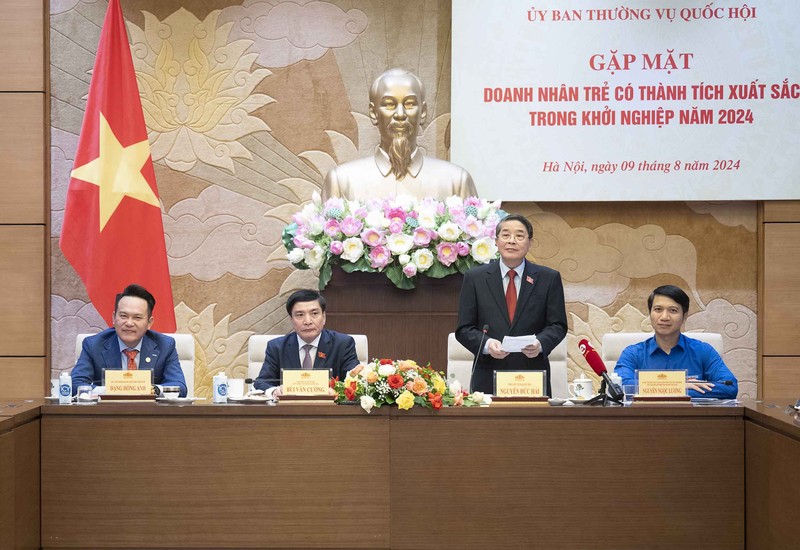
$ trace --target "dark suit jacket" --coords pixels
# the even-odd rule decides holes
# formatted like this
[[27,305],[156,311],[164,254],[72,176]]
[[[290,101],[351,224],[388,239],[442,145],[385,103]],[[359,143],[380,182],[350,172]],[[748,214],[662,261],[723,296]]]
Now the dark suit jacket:
[[[313,366],[314,369],[332,369],[332,377],[338,377],[343,380],[347,372],[359,364],[356,353],[354,339],[350,336],[323,328]],[[280,385],[280,368],[298,369],[302,367],[300,361],[300,352],[296,332],[291,332],[286,335],[268,342],[265,354],[265,359],[258,377],[254,383],[254,388],[265,390],[274,386]]]
[[[547,356],[565,336],[567,331],[567,322],[562,281],[558,271],[526,261],[523,274],[516,283],[521,285],[513,324],[509,320],[499,262],[496,260],[490,263],[472,268],[465,274],[460,297],[456,334],[457,340],[478,358],[471,384],[473,391],[493,392],[493,370],[545,370],[547,374],[547,393],[551,395],[549,362]],[[542,351],[537,357],[530,359],[519,353],[513,353],[500,361],[480,352],[483,325],[489,325],[486,339],[493,338],[501,341],[505,335],[519,336],[535,334],[541,343]]]
[[[82,344],[82,351],[72,372],[73,395],[77,391],[78,385],[103,385],[103,369],[111,369],[122,370],[121,357],[116,332],[112,327],[98,334],[86,338]],[[188,390],[180,364],[174,339],[158,332],[148,330],[143,337],[140,355],[139,370],[153,370],[153,384],[181,386],[180,396],[185,397]]]

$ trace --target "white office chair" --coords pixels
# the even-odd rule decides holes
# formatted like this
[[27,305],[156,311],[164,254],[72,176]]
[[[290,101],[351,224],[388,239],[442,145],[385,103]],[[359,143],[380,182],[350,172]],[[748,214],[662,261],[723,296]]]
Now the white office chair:
[[[257,378],[264,363],[267,344],[271,340],[283,336],[280,334],[271,334],[269,335],[251,335],[248,341],[248,377],[253,379]],[[355,342],[356,351],[359,362],[364,363],[369,362],[368,351],[368,340],[366,335],[356,334],[351,334]]]
[[[175,340],[177,352],[181,368],[183,372],[187,388],[187,396],[194,397],[195,381],[195,342],[192,334],[169,333],[164,335],[172,337]],[[76,338],[75,359],[77,360],[81,353],[83,340],[89,336],[93,336],[93,334],[78,334]]]
[[[458,380],[464,389],[469,390],[474,356],[456,340],[454,333],[449,333],[448,338],[448,352],[447,373],[448,381]],[[565,337],[549,355],[551,389],[554,397],[568,397],[567,366],[567,346]]]
[[[650,332],[636,332],[634,333],[624,332],[618,333],[608,333],[603,335],[602,344],[601,356],[609,372],[613,372],[617,362],[623,350],[630,345],[638,343],[654,335],[654,333]],[[683,333],[685,336],[709,343],[721,356],[723,353],[723,339],[721,334],[717,333],[708,333],[695,332],[691,333]]]

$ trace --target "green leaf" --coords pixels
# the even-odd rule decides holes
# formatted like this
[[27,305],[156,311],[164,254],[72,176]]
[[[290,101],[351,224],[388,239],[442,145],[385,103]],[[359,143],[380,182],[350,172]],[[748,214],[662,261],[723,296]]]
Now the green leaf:
[[293,223],[286,225],[282,232],[281,238],[284,246],[288,253],[296,247],[293,242],[293,238],[297,235],[296,234],[298,227],[297,223]]
[[386,275],[394,284],[398,289],[409,290],[415,288],[416,278],[417,277],[409,279],[403,274],[402,267],[398,264],[392,264],[385,271]]
[[320,272],[320,276],[319,283],[318,287],[320,291],[324,290],[330,280],[332,276],[332,265],[327,262],[322,265]]
[[367,272],[376,272],[378,271],[370,266],[370,265],[364,257],[361,257],[356,263],[346,262],[341,264],[341,269],[347,273],[351,273],[356,271]]
[[453,265],[449,266],[445,266],[440,263],[434,263],[425,273],[426,276],[439,279],[453,274],[457,272],[457,269]]
[[454,264],[460,273],[464,274],[476,264],[474,260],[470,255],[465,257],[459,257],[455,264]]

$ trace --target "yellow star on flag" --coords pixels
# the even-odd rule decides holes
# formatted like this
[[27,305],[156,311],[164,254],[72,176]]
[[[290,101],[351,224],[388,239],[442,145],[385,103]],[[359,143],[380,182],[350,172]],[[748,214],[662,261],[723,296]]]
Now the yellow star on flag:
[[74,169],[71,173],[72,177],[99,186],[99,195],[100,231],[102,231],[125,195],[156,207],[160,208],[159,200],[140,171],[150,155],[149,142],[145,140],[127,147],[123,147],[113,132],[104,115],[99,112],[100,123],[99,156],[90,162]]

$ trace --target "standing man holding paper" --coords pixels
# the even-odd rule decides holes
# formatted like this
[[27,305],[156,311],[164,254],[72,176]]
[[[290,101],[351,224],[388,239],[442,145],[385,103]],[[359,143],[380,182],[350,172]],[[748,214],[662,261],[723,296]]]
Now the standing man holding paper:
[[[527,261],[525,257],[530,248],[533,231],[532,225],[524,216],[513,214],[503,219],[496,227],[496,242],[501,258],[488,264],[475,267],[465,274],[460,297],[456,336],[457,340],[478,357],[470,385],[473,391],[493,392],[493,370],[544,370],[547,375],[547,394],[551,395],[550,371],[548,355],[565,336],[568,328],[561,275],[558,271]],[[536,336],[516,353],[502,349],[501,342],[505,336]],[[488,326],[484,340],[483,326]]]

